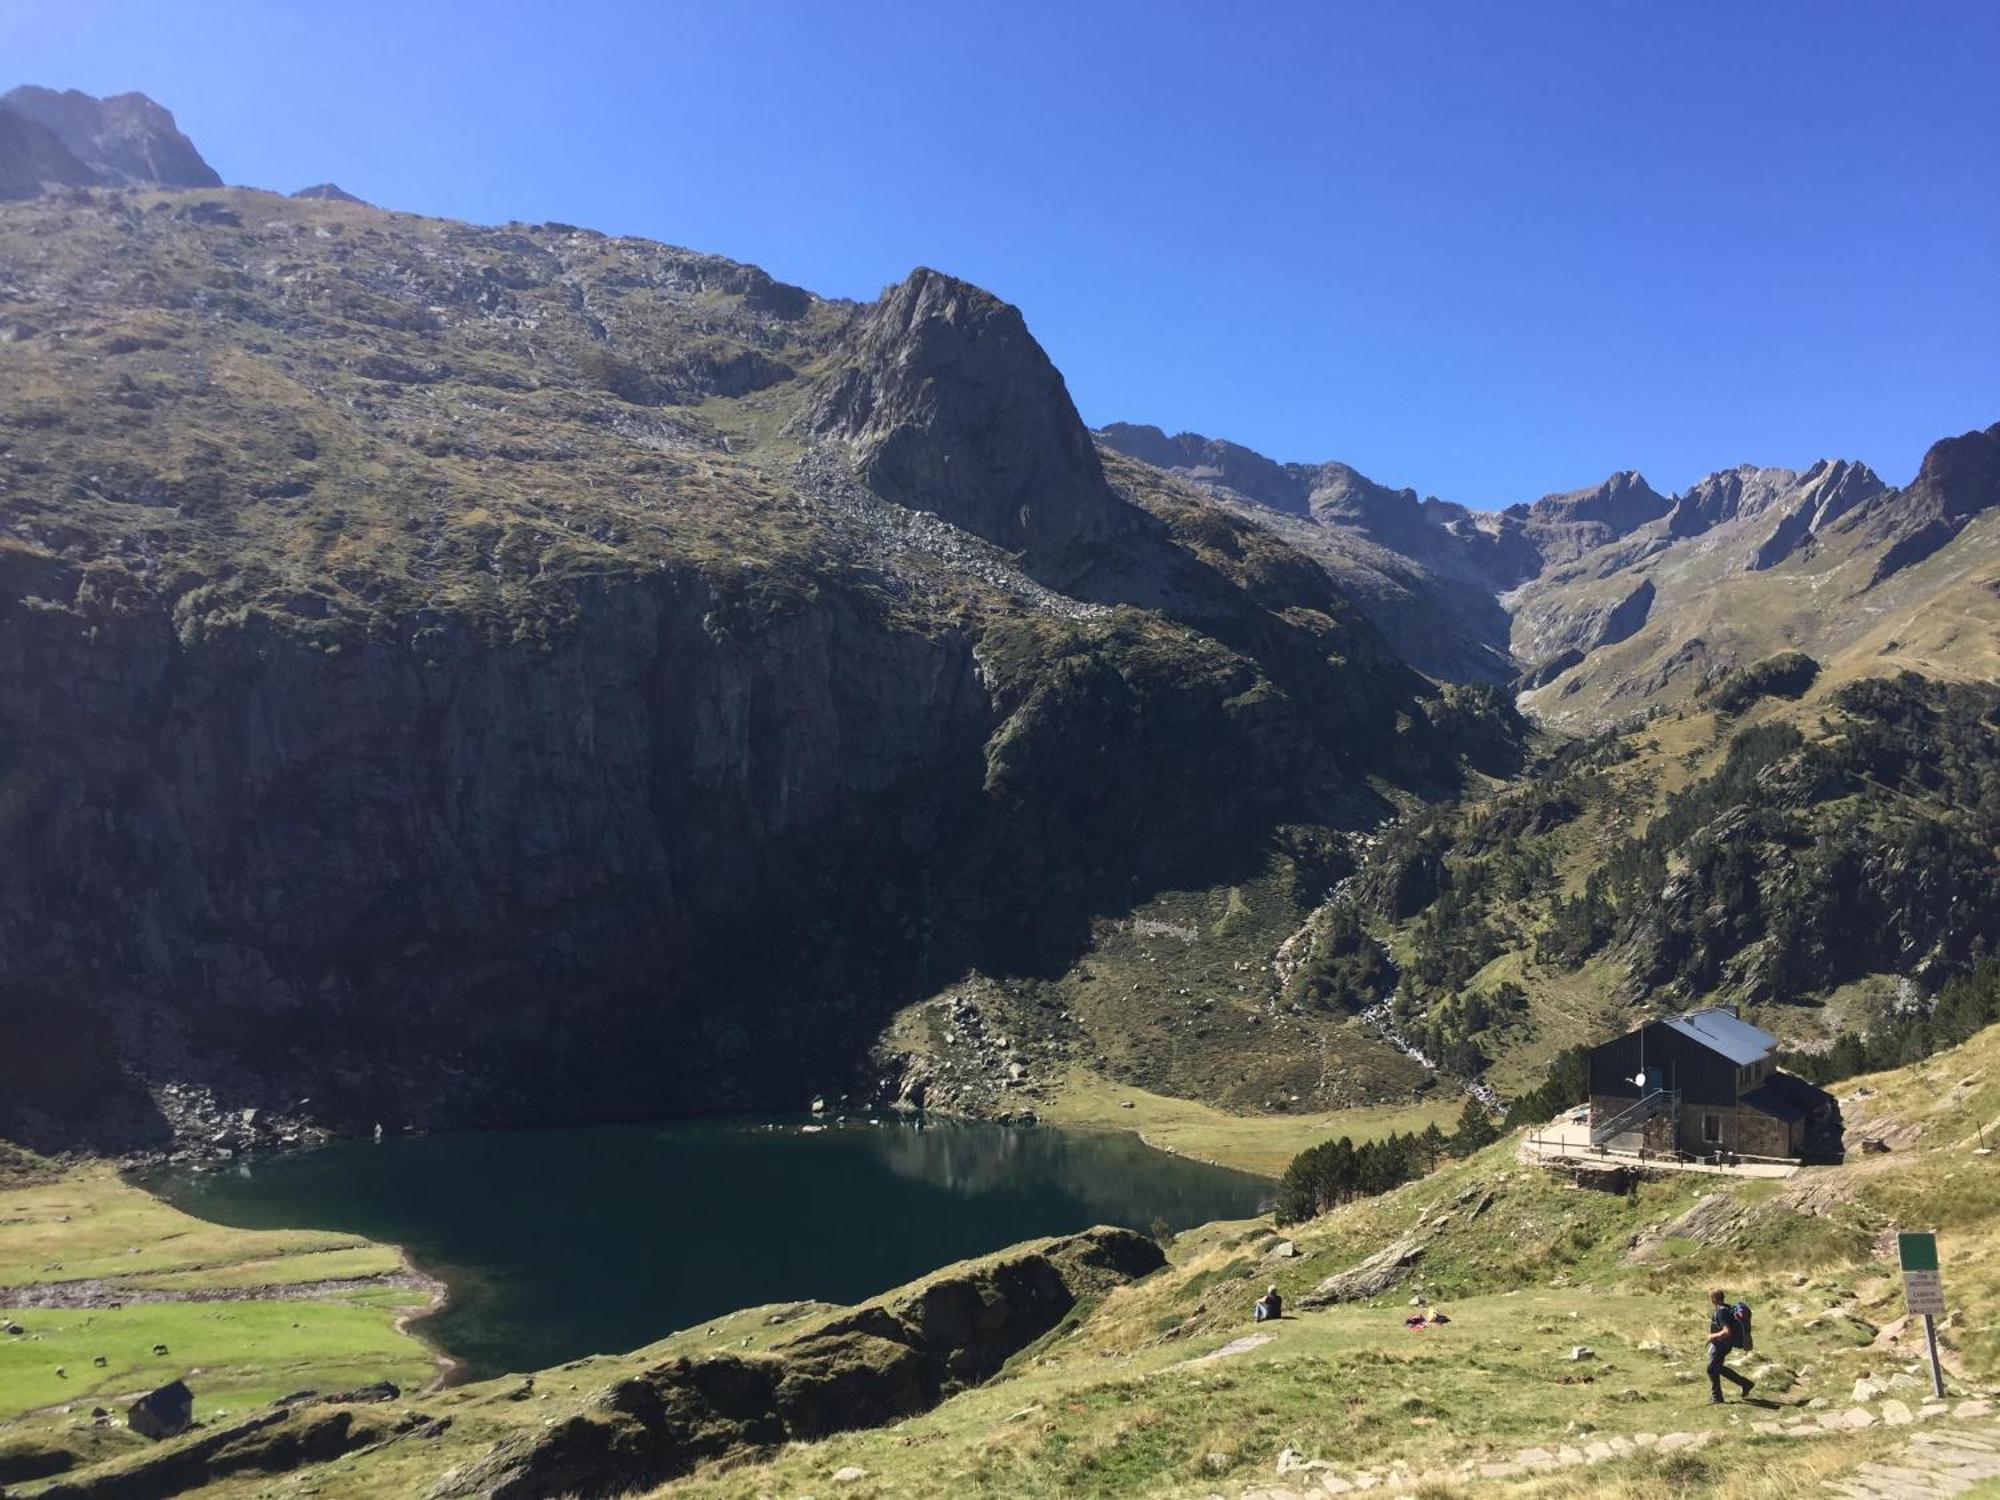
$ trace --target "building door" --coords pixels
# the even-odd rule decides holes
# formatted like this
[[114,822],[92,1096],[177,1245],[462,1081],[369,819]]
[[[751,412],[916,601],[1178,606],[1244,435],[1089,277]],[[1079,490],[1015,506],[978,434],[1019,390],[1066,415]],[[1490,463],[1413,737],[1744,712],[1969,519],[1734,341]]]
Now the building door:
[[1702,1131],[1704,1143],[1715,1144],[1720,1144],[1720,1115],[1715,1113],[1704,1113]]

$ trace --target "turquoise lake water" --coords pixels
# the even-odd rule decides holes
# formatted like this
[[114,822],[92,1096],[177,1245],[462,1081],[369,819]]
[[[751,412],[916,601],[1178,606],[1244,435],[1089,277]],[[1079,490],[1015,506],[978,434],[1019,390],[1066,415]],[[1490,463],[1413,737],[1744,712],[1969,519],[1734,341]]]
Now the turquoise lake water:
[[475,1378],[548,1366],[591,1353],[623,1352],[741,1306],[806,1299],[853,1303],[949,1263],[1029,1238],[1108,1223],[1144,1230],[1161,1221],[1174,1228],[1257,1213],[1274,1191],[1268,1180],[1155,1152],[1126,1134],[892,1120],[831,1122],[812,1132],[800,1121],[733,1121],[448,1135],[340,1145],[204,1171],[172,1170],[148,1177],[144,1185],[186,1211],[223,1225],[336,1229],[398,1244],[452,1288],[449,1305],[421,1328]]

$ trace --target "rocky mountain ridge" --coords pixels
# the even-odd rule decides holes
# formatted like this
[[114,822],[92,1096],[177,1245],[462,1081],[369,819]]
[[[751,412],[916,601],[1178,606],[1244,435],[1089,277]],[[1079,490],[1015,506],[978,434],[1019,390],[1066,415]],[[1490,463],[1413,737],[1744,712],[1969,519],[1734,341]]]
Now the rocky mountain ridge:
[[[1099,441],[1201,486],[1314,555],[1350,590],[1403,654],[1435,677],[1515,681],[1538,711],[1555,708],[1544,690],[1556,685],[1563,718],[1603,718],[1691,690],[1768,648],[1802,645],[1805,635],[1836,651],[1846,642],[1845,622],[1877,611],[1874,600],[1807,622],[1792,605],[1789,575],[1840,566],[1843,595],[1851,601],[1945,548],[2000,502],[1992,474],[1993,430],[1945,440],[1933,447],[1910,485],[1893,490],[1863,463],[1824,459],[1802,472],[1746,465],[1712,473],[1676,496],[1662,496],[1634,472],[1617,473],[1598,485],[1484,513],[1376,484],[1342,464],[1280,465],[1234,443],[1120,423],[1099,430]],[[1649,660],[1635,670],[1631,653],[1588,689],[1592,673],[1576,671],[1590,654],[1643,636]],[[1940,587],[1957,591],[1967,567],[1978,577],[1991,573],[1992,548],[1978,537]],[[1727,581],[1736,597],[1719,616],[1702,602],[1713,584]],[[1743,588],[1733,575],[1788,568],[1766,587]],[[1903,617],[1919,616],[1932,592],[1915,585]],[[1781,613],[1790,623],[1775,633],[1766,618]]]

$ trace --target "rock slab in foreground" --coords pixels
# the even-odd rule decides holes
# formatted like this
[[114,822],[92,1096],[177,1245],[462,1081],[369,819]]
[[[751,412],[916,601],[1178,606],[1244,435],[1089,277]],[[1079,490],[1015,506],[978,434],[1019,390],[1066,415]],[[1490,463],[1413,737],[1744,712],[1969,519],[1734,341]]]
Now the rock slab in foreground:
[[833,1313],[766,1353],[677,1357],[609,1387],[582,1413],[539,1433],[503,1440],[482,1460],[446,1475],[430,1493],[433,1500],[528,1500],[573,1495],[586,1500],[665,1481],[732,1452],[874,1426],[927,1410],[958,1391],[990,1379],[1008,1359],[1056,1327],[1082,1299],[1106,1292],[1158,1269],[1166,1259],[1154,1241],[1130,1231],[1101,1226],[1072,1236],[1037,1241],[954,1266],[871,1303]]
[[1326,1278],[1295,1304],[1303,1311],[1339,1303],[1364,1300],[1381,1294],[1402,1280],[1424,1253],[1428,1243],[1420,1236],[1407,1234],[1351,1268]]

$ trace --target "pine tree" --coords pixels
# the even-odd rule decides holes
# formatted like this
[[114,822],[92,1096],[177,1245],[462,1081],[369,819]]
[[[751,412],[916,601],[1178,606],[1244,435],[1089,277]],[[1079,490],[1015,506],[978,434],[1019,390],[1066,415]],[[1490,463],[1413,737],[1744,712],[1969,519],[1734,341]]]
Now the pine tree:
[[1451,1143],[1453,1154],[1460,1156],[1468,1156],[1497,1139],[1500,1133],[1476,1098],[1468,1097],[1463,1109]]

